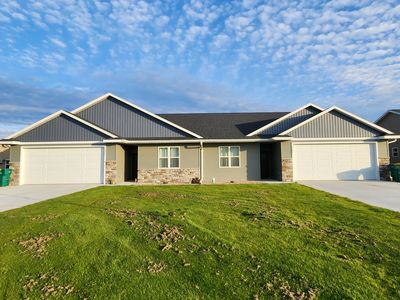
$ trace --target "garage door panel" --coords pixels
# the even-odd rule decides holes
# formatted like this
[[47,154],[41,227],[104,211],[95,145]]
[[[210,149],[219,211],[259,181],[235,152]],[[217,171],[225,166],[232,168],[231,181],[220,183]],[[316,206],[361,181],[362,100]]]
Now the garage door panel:
[[375,144],[369,143],[361,143],[347,144],[297,144],[293,146],[294,167],[294,180],[375,180],[379,178],[378,173],[378,169],[376,157],[376,148]]
[[104,151],[102,147],[58,147],[56,148],[29,148],[23,149],[22,180],[23,184],[53,184],[76,183],[103,183],[104,157]]

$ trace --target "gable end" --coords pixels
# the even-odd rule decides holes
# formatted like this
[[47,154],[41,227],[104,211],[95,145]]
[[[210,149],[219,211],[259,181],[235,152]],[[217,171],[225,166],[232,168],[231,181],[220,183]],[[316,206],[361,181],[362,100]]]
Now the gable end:
[[289,117],[266,129],[258,134],[260,136],[264,136],[277,135],[286,130],[312,117],[321,112],[322,111],[316,108],[317,107],[309,106],[297,112]]
[[95,129],[76,120],[64,114],[60,114],[59,116],[15,138],[19,141],[24,142],[49,142],[72,141],[101,141],[110,137],[107,135],[100,132]]
[[296,138],[367,138],[381,135],[381,132],[336,110],[331,110],[312,120],[290,131],[286,132],[286,134]]
[[107,98],[75,114],[80,117],[110,131],[123,138],[184,138],[193,137],[187,133],[141,111],[111,96],[108,96]]

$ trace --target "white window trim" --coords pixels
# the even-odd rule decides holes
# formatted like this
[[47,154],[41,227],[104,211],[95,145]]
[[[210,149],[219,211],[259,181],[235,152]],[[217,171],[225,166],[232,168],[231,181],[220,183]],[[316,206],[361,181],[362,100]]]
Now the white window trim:
[[[241,150],[240,146],[237,146],[233,145],[231,146],[219,146],[218,149],[218,158],[219,168],[241,168]],[[235,147],[239,148],[239,157],[238,155],[239,161],[239,166],[231,166],[231,158],[234,157],[238,157],[236,156],[230,156],[230,149],[231,147]],[[226,156],[228,159],[228,166],[221,166],[221,158],[222,158],[220,154],[221,154],[221,150],[219,150],[223,147],[228,147],[228,156]],[[223,157],[225,157],[224,155]]]
[[[158,148],[157,154],[158,158],[158,169],[180,169],[181,164],[180,163],[181,158],[180,155],[180,146],[161,146],[159,147]],[[170,164],[171,160],[170,151],[171,148],[178,148],[178,157],[172,157],[174,158],[178,158],[178,167],[170,167],[171,163]],[[160,164],[160,158],[167,158],[168,162],[168,167],[161,167]],[[160,149],[164,149],[162,148],[167,148],[167,157],[160,157]]]
[[[393,147],[392,150],[392,157],[397,158],[399,157],[399,148],[397,147]],[[394,150],[396,149],[397,151],[397,155],[394,154]]]

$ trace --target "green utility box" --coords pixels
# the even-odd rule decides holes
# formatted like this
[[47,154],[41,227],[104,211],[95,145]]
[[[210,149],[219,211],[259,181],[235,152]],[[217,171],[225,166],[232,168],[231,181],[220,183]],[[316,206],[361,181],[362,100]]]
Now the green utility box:
[[0,187],[8,186],[10,181],[10,178],[12,171],[11,169],[1,169],[0,172]]
[[389,166],[391,175],[393,179],[393,181],[400,182],[400,165],[396,165],[392,164]]

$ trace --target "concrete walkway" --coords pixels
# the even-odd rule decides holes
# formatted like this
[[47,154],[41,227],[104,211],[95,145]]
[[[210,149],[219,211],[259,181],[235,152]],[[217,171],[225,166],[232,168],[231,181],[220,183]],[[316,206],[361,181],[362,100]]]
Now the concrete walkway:
[[313,188],[355,200],[359,200],[368,204],[389,209],[396,211],[400,211],[400,183],[380,181],[300,181],[299,183]]
[[36,203],[42,201],[62,196],[81,191],[92,188],[98,186],[97,184],[66,184],[62,185],[27,185],[8,187],[0,187],[0,211],[4,211],[13,209]]

